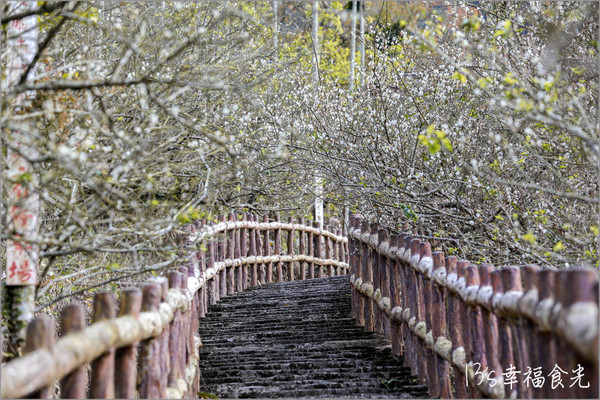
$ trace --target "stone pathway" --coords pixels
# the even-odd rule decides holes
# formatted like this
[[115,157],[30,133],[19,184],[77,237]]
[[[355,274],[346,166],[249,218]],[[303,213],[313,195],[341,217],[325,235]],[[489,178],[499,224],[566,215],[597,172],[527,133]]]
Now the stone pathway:
[[357,326],[351,316],[350,287],[346,276],[264,285],[230,296],[210,308],[208,317],[201,321],[200,332],[203,344],[200,357],[201,391],[223,398],[295,398],[300,397],[325,398],[339,397],[350,398],[427,398],[427,387],[418,385],[400,358],[391,355],[389,348],[383,340]]

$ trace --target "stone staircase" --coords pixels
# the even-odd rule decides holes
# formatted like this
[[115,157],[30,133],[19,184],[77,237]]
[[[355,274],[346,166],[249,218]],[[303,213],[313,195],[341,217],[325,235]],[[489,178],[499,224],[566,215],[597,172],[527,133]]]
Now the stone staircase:
[[357,326],[351,316],[350,287],[347,276],[271,284],[253,288],[226,298],[209,309],[210,314],[200,323],[200,332],[203,344],[200,357],[201,391],[222,398],[295,398],[300,397],[325,398],[339,397],[348,398],[428,398],[426,387],[418,385],[407,367],[402,366],[402,359],[391,355],[386,342]]

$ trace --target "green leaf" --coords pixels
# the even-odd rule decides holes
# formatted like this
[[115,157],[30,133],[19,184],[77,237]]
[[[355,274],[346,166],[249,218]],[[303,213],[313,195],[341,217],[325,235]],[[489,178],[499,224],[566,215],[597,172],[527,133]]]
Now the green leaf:
[[202,399],[219,399],[218,397],[209,393],[203,392],[197,392],[198,397]]
[[503,81],[511,85],[517,83],[517,79],[515,79],[512,72],[508,72],[504,77]]
[[536,240],[537,239],[535,235],[530,232],[526,234],[522,236],[521,235],[521,240],[522,239],[530,243],[530,244],[534,244]]
[[554,245],[553,250],[555,252],[561,251],[561,250],[565,249],[565,247],[561,241],[559,241]]

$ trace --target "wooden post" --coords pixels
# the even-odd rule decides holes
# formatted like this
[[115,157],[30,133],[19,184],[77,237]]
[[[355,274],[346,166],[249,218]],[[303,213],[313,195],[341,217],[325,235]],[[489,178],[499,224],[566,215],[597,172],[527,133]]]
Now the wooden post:
[[[432,296],[431,279],[423,273],[419,273],[420,279],[419,289],[421,293],[420,298],[422,303],[421,307],[421,321],[425,322],[427,332],[431,331],[433,322],[432,317]],[[436,358],[433,348],[429,348],[427,344],[423,342],[426,360],[427,372],[426,380],[428,384],[429,391],[429,395],[434,398],[438,398],[440,394],[440,388],[437,375]],[[431,243],[423,242],[420,245],[420,261],[426,259],[432,261]]]
[[[270,230],[266,229],[263,233],[263,256],[267,256],[271,255],[270,240]],[[266,266],[266,282],[269,283],[273,282],[273,263],[269,262]],[[264,214],[263,218],[263,222],[268,223],[269,221],[268,216]]]
[[[169,371],[171,370],[171,366],[169,354],[170,351],[169,346],[172,324],[167,324],[163,329],[158,338],[160,345],[160,353],[159,357],[160,365],[160,386],[166,393],[166,389],[168,386],[168,381]],[[169,288],[169,284],[168,279],[163,276],[152,279],[160,285],[161,289],[160,302],[166,302]]]
[[[134,399],[136,386],[136,363],[137,343],[117,349],[115,355],[115,397],[123,399]],[[129,316],[138,319],[142,304],[142,292],[138,289],[128,289],[121,292],[119,316]]]
[[[188,341],[190,325],[190,318],[191,308],[189,308],[185,311],[181,311],[179,339],[179,344],[180,348],[179,352],[180,356],[178,359],[180,363],[179,369],[182,379],[184,379],[187,362],[189,355],[189,341]],[[187,267],[181,267],[177,270],[182,274],[179,291],[183,292],[187,290]],[[185,393],[183,397],[188,397]]]
[[[423,294],[423,283],[422,274],[416,271],[411,266],[413,284],[412,291],[414,308],[410,308],[415,310],[416,323],[418,323],[425,320],[424,314],[425,314]],[[427,386],[427,363],[425,343],[417,336],[415,334],[415,341],[418,367],[419,373],[417,374],[420,383]],[[412,255],[416,255],[416,262],[420,262],[421,246],[421,240],[417,239],[413,239],[411,243],[411,262],[415,260]]]
[[[196,337],[200,338],[199,333],[199,308],[200,297],[197,292],[194,296],[195,309],[198,310],[195,314],[192,314],[192,322],[190,336],[191,349],[195,358],[199,360],[199,348],[195,347],[195,339]],[[201,373],[199,367],[197,367],[192,384],[190,395],[191,398],[193,395],[198,393],[199,389]]]
[[[522,374],[526,373],[528,367],[535,368],[540,365],[533,362],[535,332],[532,320],[523,315],[514,321],[516,326],[514,341],[514,348],[517,364],[520,366]],[[521,274],[523,281],[523,292],[526,293],[532,290],[536,290],[536,273],[540,268],[532,265],[527,265],[521,268]],[[525,386],[523,379],[519,379],[521,397],[526,398],[533,398],[535,388],[530,384]]]
[[[314,236],[313,232],[308,232],[307,237],[308,255],[309,257],[313,257],[315,253],[313,252],[315,251],[314,244],[314,240],[315,234]],[[314,279],[315,277],[315,270],[314,272],[315,265],[313,262],[309,262],[308,265],[308,274],[309,279]]]
[[[356,266],[355,247],[355,243],[354,238],[349,236],[350,248],[349,273],[350,276],[354,276],[354,279],[358,279],[359,277]],[[358,312],[358,294],[353,283],[351,289],[352,315],[356,320]],[[350,226],[354,226],[355,217],[354,214],[350,214],[349,219]]]
[[[321,248],[321,235],[316,233],[313,237],[313,242],[314,252],[315,258],[320,258],[322,257]],[[317,264],[316,266],[317,270],[318,268],[317,277],[320,278],[324,277],[324,267],[320,265]],[[321,225],[317,222],[313,222],[313,227],[319,229]]]
[[[166,398],[166,388],[162,385],[160,361],[160,338],[150,338],[140,342],[140,351],[138,361],[138,374],[137,381],[139,394],[139,398],[152,399]],[[142,290],[143,295],[142,306],[142,311],[154,312],[158,311],[161,298],[161,286],[156,283],[147,283]]]
[[[257,255],[257,242],[256,242],[258,230],[253,228],[249,230],[249,256],[252,257]],[[258,267],[257,263],[252,263],[251,268],[250,286],[254,287],[258,285]],[[249,215],[249,221],[254,222],[258,222],[254,215]]]
[[[500,309],[493,309],[498,318],[499,346],[499,356],[503,374],[511,367],[515,365],[513,350],[513,333],[511,321],[508,316],[502,313]],[[516,290],[517,284],[520,290],[520,277],[518,274],[518,269],[513,267],[506,267],[492,272],[492,285],[495,293],[505,293],[511,290]],[[518,385],[514,384],[512,388],[505,381],[505,393],[507,397],[516,396]]]
[[[199,318],[203,318],[206,316],[207,308],[207,301],[208,285],[206,282],[203,286],[199,291],[199,305],[198,312]],[[207,245],[201,243],[201,247],[198,254],[199,264],[199,277],[204,276],[203,275],[206,270],[206,251],[205,246]],[[205,220],[200,220],[198,225],[198,229],[203,228],[205,224]]]
[[[569,373],[576,367],[575,359],[577,358],[573,350],[562,337],[558,336],[556,332],[558,319],[571,304],[572,299],[576,298],[577,295],[568,292],[585,291],[586,289],[585,285],[580,285],[578,278],[577,270],[559,270],[555,285],[555,295],[556,303],[561,306],[555,306],[551,320],[552,329],[557,351],[554,364],[559,366],[563,370]],[[555,389],[553,397],[558,398],[567,398],[574,391],[567,385],[562,386],[564,387],[559,386]]]
[[[400,266],[399,271],[402,285],[400,293],[402,306],[406,313],[414,314],[414,310],[411,309],[411,296],[409,295],[411,283],[410,265],[404,258],[400,262]],[[413,343],[414,339],[413,334],[410,329],[409,322],[403,317],[404,322],[403,329],[403,339],[406,356],[404,358],[404,365],[411,369],[411,373],[415,374],[415,372],[418,368],[415,359],[415,347]],[[402,248],[407,254],[410,249],[410,243],[412,239],[410,236],[403,234],[400,239]]]
[[[400,300],[400,285],[398,271],[398,262],[394,259],[389,260],[390,276],[390,306],[392,311],[396,307],[401,307]],[[392,354],[399,356],[402,354],[402,338],[401,334],[402,324],[393,319],[390,322],[390,338],[392,349]],[[393,233],[390,237],[390,252],[395,255],[399,245],[399,235]]]
[[[325,255],[325,259],[331,259],[331,255],[330,240],[328,236],[323,237],[324,241]],[[323,268],[327,268],[327,276],[334,276],[334,268],[331,264],[326,267],[321,267]],[[324,225],[323,229],[326,231],[330,231],[328,225]]]
[[[61,398],[68,399],[77,399],[86,397],[86,366],[80,366],[60,380],[60,388]],[[63,307],[61,314],[61,336],[63,337],[70,333],[77,333],[83,331],[85,324],[85,314],[81,304],[71,304]]]
[[[364,249],[358,239],[351,239],[353,242],[353,252],[351,253],[351,257],[355,257],[351,261],[354,265],[355,274],[357,278],[360,278],[362,282],[365,282],[365,277],[363,267],[363,258],[366,256],[363,252]],[[361,326],[365,326],[365,304],[366,300],[358,290],[355,290],[356,306],[356,314],[355,316],[357,325]],[[354,228],[357,229],[361,227],[361,218],[355,218],[353,222],[354,224]]]
[[[562,312],[566,312],[574,303],[592,303],[597,305],[598,299],[597,287],[598,279],[597,271],[590,269],[578,269],[563,271],[561,278],[562,308]],[[581,385],[576,385],[571,388],[566,384],[563,393],[572,396],[574,390],[578,398],[598,398],[598,368],[596,364],[582,360],[580,356],[575,354],[574,350],[569,345],[569,351],[566,358],[567,363],[563,369],[573,376],[573,372],[579,366],[583,367]],[[596,346],[588,350],[598,355],[597,341]],[[573,382],[569,380],[569,385]],[[585,388],[588,384],[589,388]]]
[[[24,349],[24,353],[27,354],[39,349],[44,349],[52,352],[54,344],[55,324],[54,320],[48,316],[42,315],[35,318],[28,326],[26,332],[26,337]],[[30,394],[27,398],[51,398],[54,392],[54,385],[50,385],[35,392]]]
[[[161,355],[168,356],[170,361],[169,364],[167,387],[177,387],[177,381],[182,377],[179,359],[186,356],[181,354],[180,337],[181,333],[181,325],[182,316],[180,310],[176,310],[172,322],[169,324],[170,328],[168,352]],[[168,275],[169,288],[177,290],[181,288],[181,274],[177,271],[171,271]]]
[[[383,242],[387,241],[387,231],[383,228],[378,228],[374,226],[375,230],[371,230],[377,232],[378,237],[377,246],[373,251],[374,283],[374,288],[380,290],[380,297],[385,297],[386,289],[385,269],[387,263],[384,255],[379,253],[378,248]],[[381,334],[385,338],[387,338],[386,333],[386,317],[380,308],[375,303],[376,327],[376,331]]]
[[[554,342],[556,339],[552,333],[544,327],[538,325],[536,328],[538,333],[537,342],[537,347],[536,352],[540,358],[539,360],[541,367],[543,377],[548,377],[554,366],[556,358],[556,346]],[[538,308],[543,304],[549,302],[552,304],[554,300],[554,292],[556,275],[556,271],[552,269],[545,269],[537,272],[537,278],[539,299]],[[545,385],[541,388],[543,392],[540,398],[554,398],[556,395],[549,385]]]
[[[227,246],[224,260],[229,259],[235,259],[235,248],[236,234],[235,229],[231,229],[226,235],[226,244]],[[235,267],[226,268],[226,278],[227,282],[226,286],[227,294],[230,295],[235,293]],[[235,213],[229,213],[228,218],[229,223],[235,221]]]
[[[274,255],[281,255],[281,229],[277,228],[275,231],[274,240]],[[276,268],[277,278],[277,282],[283,282],[283,266],[281,261],[278,261]],[[281,221],[279,212],[275,214],[275,222],[280,223]]]
[[[234,293],[242,292],[242,265],[237,266],[233,267],[234,285]],[[241,234],[240,229],[235,229],[234,233],[234,237],[233,244],[234,242],[233,253],[233,259],[239,259],[241,255]],[[241,220],[236,213],[234,216],[234,220],[239,221]]]
[[[240,240],[239,245],[240,253],[240,257],[248,257],[248,252],[247,248],[248,244],[247,239],[249,230],[243,227],[240,231],[240,237],[239,235]],[[246,262],[241,269],[241,287],[240,291],[246,290],[248,288],[249,272],[249,266]],[[245,212],[242,215],[242,221],[248,221],[248,216]]]
[[[483,352],[483,329],[480,309],[469,304],[462,298],[461,305],[463,320],[463,330],[465,333],[463,336],[466,361],[471,361],[481,363]],[[479,275],[477,269],[466,260],[464,260],[459,263],[458,272],[459,270],[459,277],[463,279],[465,283],[465,287],[471,286],[477,288],[479,287]],[[469,383],[469,392],[471,397],[476,398],[481,398],[482,393],[476,385],[477,379],[474,383]]]
[[[374,291],[381,288],[380,276],[379,269],[379,256],[377,252],[377,247],[373,248],[369,246],[369,262],[370,268],[372,272],[372,280]],[[374,331],[380,334],[384,333],[383,332],[381,323],[382,324],[379,307],[377,306],[377,302],[373,300],[369,300],[372,304],[372,312],[374,324]],[[374,223],[370,223],[370,229],[371,235],[377,235],[379,228],[378,224]]]
[[[463,347],[462,332],[463,327],[461,323],[460,304],[460,300],[455,292],[451,292],[448,297],[448,311],[447,320],[453,352],[459,347]],[[453,365],[454,375],[455,397],[458,398],[468,398],[468,392],[465,379],[465,374]],[[453,256],[446,257],[446,264],[448,275],[452,274],[456,274],[456,279],[458,279],[458,271],[457,267],[458,259]]]
[[[288,231],[287,242],[287,255],[292,256],[294,252],[294,235],[295,231],[294,231],[293,227]],[[292,260],[291,262],[287,263],[287,267],[288,281],[294,281],[295,278],[294,263]],[[289,216],[288,222],[290,225],[293,224],[293,218]]]
[[[478,267],[480,286],[477,296],[483,300],[484,304],[481,309],[484,343],[484,359],[489,371],[494,371],[494,375],[490,375],[490,379],[497,379],[501,377],[502,369],[498,353],[498,334],[497,317],[493,312],[493,308],[492,304],[493,294],[492,278],[491,274],[496,268],[489,264],[482,264]],[[503,383],[497,381],[498,386]]]
[[[448,338],[446,318],[446,309],[445,305],[447,296],[445,287],[435,284],[432,279],[432,330],[434,343],[441,337]],[[437,367],[437,377],[439,384],[439,398],[446,399],[452,398],[452,393],[449,369],[450,366],[448,361],[437,355],[436,369]],[[434,273],[440,273],[440,277],[445,276],[445,262],[444,253],[435,251],[432,255],[433,263],[433,269]]]
[[[220,271],[219,276],[219,290],[220,298],[223,298],[227,296],[227,282],[228,284],[227,275],[227,269],[225,268]],[[224,261],[227,257],[227,250],[226,246],[227,242],[227,232],[224,232],[219,241],[218,250],[218,261]],[[220,220],[222,222],[226,222],[226,215],[222,214]]]
[[[407,246],[410,250],[410,258],[405,270],[407,281],[406,288],[409,310],[410,308],[410,319],[415,319],[415,322],[407,321],[409,327],[413,326],[414,327],[418,318],[417,292],[416,273],[410,264],[411,256],[418,253],[420,246],[420,240],[409,237],[407,239]],[[419,339],[411,329],[409,331],[410,341],[411,367],[412,373],[418,377],[422,370],[420,367],[420,350]],[[419,377],[419,383],[422,384],[422,381]]]
[[[304,240],[305,232],[302,227],[298,232],[299,240],[299,254],[304,255],[306,250],[305,249],[305,244]],[[305,280],[306,278],[306,262],[300,261],[300,280]],[[303,217],[298,219],[298,224],[302,226],[304,225],[304,221]]]
[[[345,242],[341,241],[337,243],[339,248],[338,253],[339,257],[338,259],[342,262],[346,262],[348,258],[345,250],[344,243]],[[337,233],[340,235],[344,234],[343,233],[343,230],[341,230]]]
[[[332,240],[333,254],[333,256],[332,256],[334,260],[341,261],[341,256],[339,242]],[[344,272],[341,267],[340,268],[339,266],[335,268],[335,276],[344,274]],[[339,229],[335,229],[333,233],[339,236],[341,231]]]
[[[392,293],[391,291],[393,285],[391,281],[392,277],[391,267],[392,269],[392,261],[386,256],[380,253],[381,293],[382,297],[386,297],[390,299],[390,306],[391,304]],[[391,341],[392,337],[391,329],[391,319],[387,314],[382,311],[381,316],[383,320],[383,329],[385,338]],[[388,250],[391,246],[390,234],[387,229],[384,229],[379,236],[379,246],[383,245],[388,247]]]
[[[458,310],[457,314],[458,318],[457,322],[461,327],[462,333],[460,339],[461,340],[460,345],[464,350],[465,359],[467,363],[472,360],[473,349],[472,351],[473,340],[471,336],[472,332],[472,321],[468,312],[467,305],[464,301],[461,294],[457,292],[457,304]],[[459,260],[457,264],[457,282],[459,283],[459,287],[465,287],[466,278],[465,274],[465,270],[471,263],[467,260]],[[475,385],[470,382],[465,374],[464,378],[467,392],[470,398],[480,398],[481,394]]]
[[[91,371],[90,398],[114,398],[114,378],[115,356],[115,350],[111,349],[99,357],[91,363]],[[93,310],[93,323],[115,318],[115,298],[113,292],[101,292],[94,295]]]
[[[256,247],[257,251],[257,255],[262,256],[264,252],[264,247],[261,241],[261,236],[260,231],[258,228],[255,233]],[[266,264],[257,264],[259,281],[260,284],[266,284]],[[256,222],[260,222],[258,216],[256,216],[255,219]]]
[[[209,291],[209,300],[211,305],[215,304],[220,300],[219,291],[219,275],[218,273],[213,276],[210,282]],[[214,268],[217,255],[216,248],[216,244],[215,239],[207,239],[207,269]]]
[[[374,283],[374,275],[372,261],[372,252],[369,246],[362,241],[362,252],[361,250],[362,258],[363,282],[373,285]],[[374,307],[372,299],[365,298],[364,305],[364,330],[373,332],[375,328],[375,323],[373,305]],[[364,233],[371,233],[369,222],[363,221],[361,228],[361,235]]]

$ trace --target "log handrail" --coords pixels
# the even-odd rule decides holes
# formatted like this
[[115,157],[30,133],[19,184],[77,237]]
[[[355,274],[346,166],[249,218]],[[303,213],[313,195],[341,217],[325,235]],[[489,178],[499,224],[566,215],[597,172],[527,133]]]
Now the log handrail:
[[[137,371],[140,397],[152,398],[157,397],[182,398],[196,393],[199,386],[197,363],[201,340],[197,334],[197,319],[206,315],[208,305],[227,295],[264,282],[262,266],[285,263],[286,274],[278,274],[278,280],[294,280],[297,271],[299,279],[306,279],[306,264],[319,270],[320,275],[328,272],[334,275],[347,272],[347,238],[327,230],[298,223],[261,222],[254,216],[230,214],[230,221],[202,226],[203,222],[190,225],[187,242],[199,245],[208,244],[205,251],[202,246],[189,267],[179,272],[170,272],[168,283],[165,278],[155,278],[144,286],[144,305],[142,311],[103,320],[77,331],[67,334],[51,346],[37,349],[4,365],[1,372],[2,398],[19,398],[32,394],[61,380],[62,390],[69,390],[62,382],[82,366],[108,356],[107,352],[140,344],[140,354],[150,364]],[[333,258],[302,254],[305,236],[324,237],[338,245]],[[286,254],[271,254],[270,243],[256,244],[260,239],[259,230],[268,236],[276,230],[288,231]],[[180,345],[185,354],[178,359],[188,359],[187,365],[170,365],[168,372],[160,369],[168,362],[169,350]],[[215,242],[222,233],[229,234],[215,250]],[[120,389],[119,393],[129,393],[136,388]],[[294,232],[298,232],[297,251],[292,251],[296,245]],[[72,386],[85,387],[80,381]],[[107,393],[114,393],[114,388],[108,388]],[[79,388],[79,398],[84,395]],[[321,246],[319,239],[314,244]],[[259,272],[263,279],[258,281]],[[173,367],[177,372],[174,378]],[[329,249],[324,253],[331,255]]]
[[545,378],[555,365],[570,373],[575,366],[585,366],[584,385],[589,382],[589,388],[576,388],[577,396],[598,398],[598,274],[596,269],[582,268],[564,270],[544,269],[534,266],[494,268],[490,265],[473,266],[469,261],[444,256],[443,252],[432,252],[430,243],[412,237],[408,234],[391,234],[388,229],[364,222],[356,216],[351,216],[349,226],[350,281],[353,287],[353,312],[359,324],[370,330],[377,330],[392,342],[392,349],[395,354],[404,352],[413,373],[418,374],[420,383],[427,384],[433,397],[478,397],[482,395],[495,398],[565,397],[574,394],[563,388],[535,388],[520,381],[511,386],[502,379],[512,366],[520,373],[526,373],[528,367],[540,366]]

